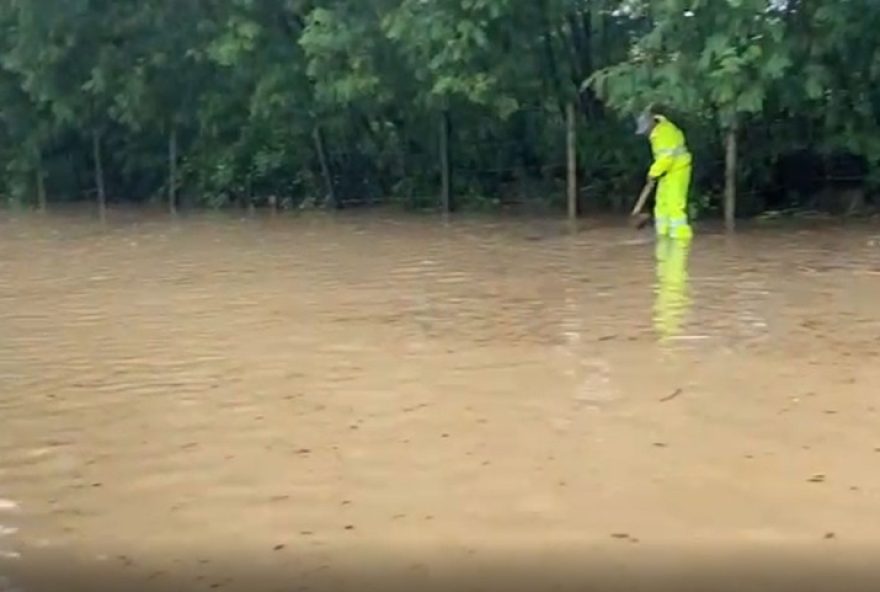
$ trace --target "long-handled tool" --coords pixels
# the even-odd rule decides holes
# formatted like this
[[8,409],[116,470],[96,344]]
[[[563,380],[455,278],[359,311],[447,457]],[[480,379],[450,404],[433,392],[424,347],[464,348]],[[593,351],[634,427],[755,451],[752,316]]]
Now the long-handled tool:
[[643,214],[641,210],[643,209],[651,193],[655,187],[656,183],[655,179],[649,179],[643,189],[631,213],[631,219],[636,229],[641,229],[645,227],[650,220],[650,216],[647,214]]

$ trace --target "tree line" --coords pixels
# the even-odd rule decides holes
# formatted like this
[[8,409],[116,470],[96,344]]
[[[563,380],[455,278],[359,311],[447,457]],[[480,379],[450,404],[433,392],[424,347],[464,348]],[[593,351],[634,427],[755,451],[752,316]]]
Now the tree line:
[[7,200],[43,207],[52,202],[94,199],[102,212],[110,201],[163,200],[172,211],[182,203],[213,206],[268,203],[296,207],[308,202],[330,207],[393,201],[412,207],[490,207],[527,201],[563,205],[566,176],[566,111],[574,104],[580,209],[623,209],[638,189],[650,157],[645,140],[634,135],[633,116],[649,105],[663,105],[685,131],[697,161],[693,206],[727,215],[821,203],[822,192],[844,186],[855,199],[839,207],[856,208],[877,184],[880,156],[880,35],[880,4],[872,0],[295,0],[0,0],[0,191]]

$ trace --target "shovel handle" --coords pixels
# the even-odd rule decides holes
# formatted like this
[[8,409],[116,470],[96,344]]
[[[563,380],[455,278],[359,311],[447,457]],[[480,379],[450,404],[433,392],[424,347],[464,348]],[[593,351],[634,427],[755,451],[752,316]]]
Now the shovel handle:
[[643,189],[634,208],[633,209],[631,215],[634,216],[638,215],[644,207],[647,200],[654,188],[656,183],[655,179],[650,179],[646,184]]

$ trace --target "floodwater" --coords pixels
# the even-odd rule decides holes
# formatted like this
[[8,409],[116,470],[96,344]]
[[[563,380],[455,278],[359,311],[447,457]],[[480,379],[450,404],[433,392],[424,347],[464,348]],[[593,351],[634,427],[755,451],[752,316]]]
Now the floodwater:
[[397,562],[397,576],[423,582],[491,557],[497,570],[514,556],[540,562],[639,561],[640,566],[686,565],[685,556],[711,558],[713,548],[765,554],[800,548],[845,563],[880,549],[880,228],[836,225],[748,230],[732,238],[704,231],[690,245],[654,243],[650,233],[599,224],[571,234],[552,220],[442,220],[372,215],[254,217],[195,216],[175,221],[126,212],[105,226],[76,215],[1,215],[0,240],[0,590],[75,589],[74,578],[127,577],[126,589],[256,589],[252,578],[278,576],[275,589],[302,589],[325,582],[368,590],[357,569]]

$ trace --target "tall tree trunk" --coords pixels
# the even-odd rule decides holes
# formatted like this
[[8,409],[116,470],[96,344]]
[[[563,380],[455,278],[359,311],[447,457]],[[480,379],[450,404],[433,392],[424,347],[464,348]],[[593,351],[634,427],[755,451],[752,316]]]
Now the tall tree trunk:
[[449,115],[448,111],[444,110],[441,115],[440,119],[439,134],[439,150],[441,174],[441,208],[444,213],[448,213],[452,211],[450,158],[449,149]]
[[[599,11],[598,6],[589,11],[578,9],[570,11],[567,16],[567,22],[569,33],[569,51],[571,63],[572,82],[576,88],[580,89],[583,82],[595,70],[592,52],[594,46],[593,35],[593,25],[598,24],[593,21],[593,11]],[[579,94],[579,106],[585,117],[589,120],[595,119],[598,115],[601,102],[596,99],[592,90],[588,88]]]
[[255,202],[254,198],[253,187],[253,178],[249,174],[246,183],[246,191],[244,199],[245,199],[247,212],[249,216],[253,216],[256,212]]
[[398,123],[394,123],[397,130],[397,140],[395,143],[396,165],[397,170],[396,173],[398,181],[394,186],[403,189],[405,195],[398,197],[403,197],[406,203],[411,204],[413,196],[413,185],[409,177],[409,164],[407,154],[407,143],[405,139],[407,137],[403,125]]
[[601,0],[593,0],[590,4],[590,64],[591,74],[604,66],[605,34],[605,25],[604,2]]
[[47,198],[44,178],[45,174],[41,157],[37,156],[36,173],[36,184],[38,208],[40,212],[45,212],[47,209]]
[[573,101],[567,105],[567,191],[568,216],[570,220],[575,220],[578,214],[577,193],[577,179],[576,132],[575,105]]
[[737,182],[736,178],[737,170],[737,149],[738,131],[736,119],[733,119],[726,131],[725,142],[725,176],[724,209],[725,226],[728,231],[733,231],[735,227]]
[[313,140],[324,180],[325,184],[326,192],[322,207],[329,208],[335,208],[337,204],[331,172],[325,149],[323,134],[319,125],[315,125],[313,132]]
[[168,192],[168,201],[169,211],[171,215],[176,215],[177,211],[177,185],[178,181],[177,177],[178,157],[178,144],[177,127],[173,122],[170,127],[169,142],[169,169]]
[[568,49],[571,71],[572,81],[575,86],[579,86],[586,77],[584,72],[582,63],[586,42],[584,38],[580,16],[578,12],[570,11],[566,16],[566,22],[568,30]]
[[552,32],[553,32],[548,15],[549,8],[546,0],[542,0],[540,10],[542,17],[542,37],[545,66],[541,72],[547,80],[549,76],[549,83],[553,93],[556,97],[560,116],[565,116],[565,104],[563,98],[563,92],[556,55],[553,44]]
[[106,195],[101,146],[101,140],[100,133],[95,129],[92,134],[92,146],[94,165],[95,184],[97,191],[97,201],[100,219],[102,220],[106,219]]

